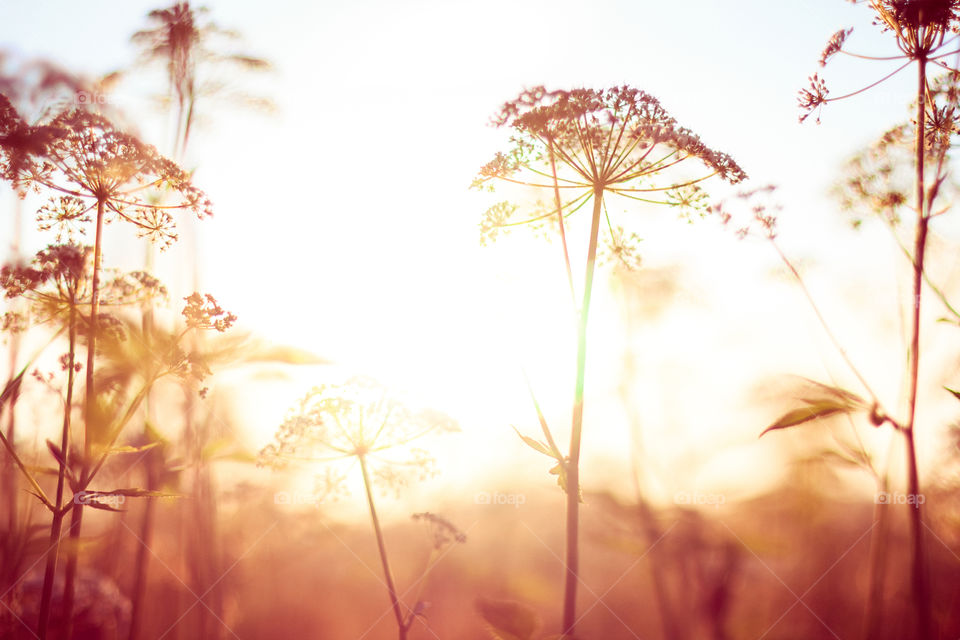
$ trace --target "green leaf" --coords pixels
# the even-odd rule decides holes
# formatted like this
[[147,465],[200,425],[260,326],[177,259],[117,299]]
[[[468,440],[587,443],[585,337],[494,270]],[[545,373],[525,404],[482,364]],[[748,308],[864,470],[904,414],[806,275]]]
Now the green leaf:
[[533,608],[519,602],[503,600],[497,600],[482,597],[475,599],[475,608],[486,624],[488,632],[494,640],[532,640],[540,625],[539,616]]
[[953,395],[956,399],[960,400],[960,391],[957,391],[948,387],[944,386],[944,389]]

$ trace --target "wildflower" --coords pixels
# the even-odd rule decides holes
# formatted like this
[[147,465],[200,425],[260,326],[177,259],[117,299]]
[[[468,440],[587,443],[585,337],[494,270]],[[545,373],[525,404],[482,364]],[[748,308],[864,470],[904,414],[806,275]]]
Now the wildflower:
[[[57,134],[40,160],[31,167],[30,181],[64,195],[67,199],[58,196],[42,210],[41,221],[50,226],[75,223],[93,209],[97,209],[97,219],[105,217],[104,221],[123,220],[134,224],[140,237],[148,237],[166,247],[176,239],[175,224],[169,211],[190,210],[200,217],[212,215],[212,205],[203,193],[192,184],[188,175],[150,146],[130,135],[119,131],[105,118],[78,109],[61,114],[47,126]],[[176,193],[178,201],[162,205],[158,200],[167,192]]]
[[815,72],[809,79],[810,87],[799,90],[798,102],[801,109],[805,111],[798,119],[802,123],[816,110],[817,116],[816,120],[819,125],[820,121],[820,115],[822,111],[822,107],[828,100],[827,96],[829,92],[824,81]]
[[432,533],[434,550],[438,551],[454,543],[466,543],[466,535],[448,520],[438,515],[428,512],[413,514],[412,519],[424,522],[428,524]]
[[181,313],[185,318],[187,326],[192,328],[213,329],[224,333],[238,318],[232,313],[225,311],[211,294],[202,295],[196,292],[185,298],[187,303]]
[[[276,441],[263,449],[260,454],[260,463],[282,468],[291,461],[320,463],[354,459],[370,467],[372,484],[397,491],[415,478],[424,479],[434,473],[434,462],[427,452],[412,445],[427,434],[457,430],[457,425],[451,418],[435,411],[409,409],[388,395],[383,387],[369,378],[355,377],[342,384],[323,385],[310,390],[293,409],[276,433]],[[332,473],[316,479],[318,488],[323,495],[344,493],[345,473]]]
[[825,67],[829,59],[837,53],[841,51],[843,45],[847,37],[852,33],[853,29],[850,28],[846,29],[842,29],[833,34],[821,55],[819,62],[819,67]]

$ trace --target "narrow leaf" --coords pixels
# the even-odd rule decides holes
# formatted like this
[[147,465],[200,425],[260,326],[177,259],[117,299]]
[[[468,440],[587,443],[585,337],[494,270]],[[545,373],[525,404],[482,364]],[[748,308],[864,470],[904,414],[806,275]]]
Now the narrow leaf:
[[159,441],[154,441],[147,444],[140,446],[123,445],[119,446],[115,446],[110,449],[110,454],[119,453],[136,453],[145,451],[155,447],[161,444]]
[[760,437],[771,431],[793,427],[814,420],[828,417],[841,412],[850,412],[849,408],[829,402],[822,402],[789,411],[768,427],[760,434]]
[[557,459],[552,451],[548,448],[546,444],[540,442],[530,437],[523,435],[515,426],[514,429],[523,442],[535,450],[549,457]]

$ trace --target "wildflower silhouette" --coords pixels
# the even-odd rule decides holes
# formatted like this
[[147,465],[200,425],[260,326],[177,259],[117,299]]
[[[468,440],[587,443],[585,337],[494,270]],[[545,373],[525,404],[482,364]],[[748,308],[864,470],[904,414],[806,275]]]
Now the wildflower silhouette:
[[[579,579],[578,520],[580,496],[579,462],[583,420],[587,325],[602,222],[606,221],[606,241],[613,256],[629,265],[637,264],[637,237],[613,225],[607,212],[607,200],[614,197],[646,204],[701,206],[700,182],[716,176],[734,184],[747,176],[730,156],[710,149],[693,132],[680,126],[652,95],[625,85],[605,90],[579,89],[548,92],[543,86],[522,92],[518,98],[505,104],[494,119],[495,126],[511,128],[510,147],[482,168],[474,186],[492,186],[494,180],[542,193],[552,206],[537,205],[532,216],[515,222],[512,217],[518,209],[504,204],[493,207],[480,225],[493,238],[493,230],[551,220],[557,227],[562,243],[566,273],[577,316],[577,363],[570,446],[566,456],[559,450],[542,414],[540,418],[546,444],[523,436],[526,443],[555,460],[554,472],[567,495],[565,596],[563,610],[563,634],[569,638],[575,632],[577,583]],[[568,219],[590,202],[592,206],[583,288],[577,305],[566,228]]]
[[[944,61],[960,52],[952,35],[960,32],[960,3],[956,0],[869,0],[868,4],[875,14],[875,24],[892,35],[900,54],[885,57],[867,56],[851,52],[846,48],[851,29],[842,30],[832,37],[821,56],[820,65],[824,67],[833,56],[841,54],[872,60],[903,61],[897,68],[866,87],[832,99],[824,83],[816,74],[811,77],[811,87],[800,91],[801,123],[815,110],[819,116],[824,104],[854,96],[878,85],[914,64],[917,71],[913,148],[915,177],[914,207],[915,215],[915,238],[913,250],[907,252],[913,271],[912,323],[908,356],[908,412],[905,420],[889,422],[905,437],[909,495],[919,495],[919,481],[914,434],[917,403],[920,351],[920,311],[929,224],[934,216],[933,203],[946,179],[946,156],[950,145],[943,142],[955,131],[957,111],[956,91],[948,92],[948,103],[939,109],[934,99],[936,88],[928,78],[930,66],[947,70],[951,85],[955,85],[957,70]],[[911,552],[911,585],[918,637],[930,638],[932,631],[928,578],[924,554],[922,505],[918,502],[910,506]],[[936,167],[934,180],[928,180],[926,162],[932,153]]]
[[[168,149],[174,159],[184,162],[196,123],[200,122],[206,105],[216,100],[233,108],[240,104],[268,109],[272,106],[268,100],[251,97],[235,89],[230,81],[235,71],[262,71],[270,68],[266,61],[234,51],[239,35],[218,26],[210,20],[207,9],[187,2],[177,2],[166,7],[153,10],[147,16],[147,27],[135,33],[131,39],[140,52],[135,68],[114,74],[118,80],[129,74],[141,77],[141,70],[162,66],[166,90],[159,98],[164,114],[174,122]],[[201,249],[201,231],[192,224],[185,230],[188,241],[187,256],[193,256],[193,289],[202,288],[196,257]],[[131,640],[138,638],[146,596],[142,588],[137,586],[132,593]],[[202,566],[191,574],[209,573],[211,581],[223,571],[213,554],[197,553]],[[135,585],[145,585],[150,558],[146,548],[140,547],[134,581]],[[200,629],[224,615],[215,593],[212,606],[200,610]],[[153,534],[148,523],[154,521],[154,503],[147,503],[139,533],[141,540],[149,541]],[[188,392],[184,409],[184,431],[199,434],[194,427],[194,397]],[[157,474],[151,466],[156,458],[148,457],[143,460],[148,481]],[[149,269],[154,261],[154,249],[148,244],[145,248],[145,263]],[[198,510],[216,507],[212,501],[191,501]],[[195,456],[202,459],[202,450],[208,444],[197,438]],[[215,520],[214,513],[196,513],[199,519],[211,522]],[[195,487],[195,491],[213,494],[213,487]],[[145,409],[150,415],[156,403],[149,398]],[[143,319],[145,326],[154,322],[148,310]],[[198,474],[197,482],[209,482],[208,476]],[[197,591],[205,590],[205,586],[198,583],[190,586]],[[208,546],[216,543],[211,538]]]
[[[48,447],[57,463],[57,489],[53,501],[40,492],[34,492],[52,514],[49,545],[39,611],[38,636],[45,637],[50,619],[52,590],[60,546],[63,517],[74,507],[63,500],[67,480],[74,497],[83,493],[95,474],[91,473],[82,481],[85,459],[71,445],[71,424],[75,375],[81,368],[75,357],[78,335],[90,319],[83,314],[90,304],[93,248],[74,245],[55,245],[38,252],[31,265],[7,265],[0,272],[0,286],[8,299],[18,297],[29,301],[33,324],[53,323],[64,325],[68,338],[68,352],[60,361],[67,375],[63,417],[59,444],[48,441]],[[119,306],[165,297],[165,289],[153,278],[141,272],[115,275],[108,271],[101,293],[104,306]],[[125,333],[118,318],[101,314],[101,321],[108,318],[112,321],[104,324],[102,337],[109,343],[125,340]],[[37,482],[29,470],[21,468],[31,486],[37,487]],[[10,439],[5,438],[4,443],[11,455],[16,458]],[[87,424],[87,439],[95,436],[95,430]],[[21,320],[20,325],[25,328],[27,323]]]
[[[210,202],[179,167],[159,154],[154,148],[115,128],[106,118],[79,110],[70,110],[59,115],[46,124],[32,128],[43,135],[44,146],[31,150],[26,161],[10,164],[10,177],[37,190],[46,189],[55,194],[47,207],[40,211],[39,222],[44,228],[77,224],[89,216],[94,227],[93,264],[87,332],[87,341],[85,423],[88,430],[101,419],[97,412],[94,364],[98,335],[104,328],[100,322],[100,298],[103,225],[116,220],[132,223],[139,235],[166,246],[176,240],[175,225],[171,212],[179,210],[191,211],[201,217],[212,214]],[[68,559],[64,610],[71,612],[77,557],[73,555]],[[90,439],[85,438],[80,484],[89,481]],[[71,536],[78,537],[82,520],[83,503],[73,505]],[[168,204],[159,204],[172,193],[177,197]]]
[[[354,378],[341,385],[327,385],[314,388],[298,403],[278,429],[274,442],[265,447],[259,455],[260,464],[281,468],[291,463],[331,464],[339,461],[354,463],[359,467],[388,592],[400,639],[404,640],[411,626],[420,613],[418,606],[408,610],[398,596],[374,499],[374,487],[397,492],[415,478],[424,479],[433,473],[433,460],[425,450],[413,446],[418,440],[431,434],[458,430],[456,423],[446,415],[432,410],[411,410],[389,396],[383,387],[369,378]],[[341,472],[331,471],[317,478],[318,490],[323,497],[345,493],[344,483],[349,468]],[[442,519],[421,515],[450,535]],[[435,537],[435,545],[448,542]]]
[[[132,41],[142,49],[141,60],[143,64],[162,63],[165,67],[171,99],[176,103],[176,124],[173,155],[178,158],[183,156],[189,141],[199,97],[222,95],[234,104],[245,103],[262,108],[272,108],[270,100],[254,98],[242,93],[227,93],[222,71],[227,65],[245,71],[264,71],[271,67],[266,60],[244,54],[219,52],[214,41],[231,42],[240,39],[237,33],[220,27],[205,17],[208,11],[205,7],[194,7],[188,2],[178,2],[167,8],[153,10],[147,15],[152,27],[134,33]],[[205,67],[218,69],[217,79],[205,78],[202,72]]]

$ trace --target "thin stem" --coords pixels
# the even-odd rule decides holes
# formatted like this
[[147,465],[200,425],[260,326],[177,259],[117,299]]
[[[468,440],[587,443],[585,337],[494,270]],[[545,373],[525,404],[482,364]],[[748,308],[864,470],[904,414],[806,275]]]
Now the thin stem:
[[579,475],[579,463],[582,432],[585,378],[587,323],[591,298],[603,201],[603,187],[598,185],[594,187],[594,204],[582,302],[579,312],[577,365],[569,459],[566,466],[567,498],[566,531],[566,568],[563,619],[563,633],[565,638],[572,638],[576,621],[576,596],[578,583],[579,551],[578,545],[580,488]]
[[873,391],[866,379],[859,371],[831,329],[799,273],[774,240],[770,238],[771,243],[778,254],[798,283],[828,337],[838,352],[874,402],[878,402],[878,397]]
[[912,61],[912,58],[895,70],[876,81],[860,89],[850,93],[832,98],[825,99],[824,103],[845,99],[862,93],[882,83],[910,65]]
[[57,486],[54,504],[55,508],[50,528],[49,544],[43,582],[38,627],[39,640],[46,640],[50,616],[52,595],[58,561],[63,520],[65,513],[63,509],[63,497],[69,451],[69,441],[73,400],[75,350],[77,333],[76,320],[75,299],[71,299],[68,335],[69,344],[68,351],[68,377],[60,446],[61,459],[57,461],[59,466]]
[[917,224],[914,260],[912,331],[909,358],[909,405],[907,422],[903,431],[906,442],[908,474],[908,494],[914,497],[914,504],[910,505],[910,522],[912,550],[911,578],[918,638],[925,639],[930,638],[930,609],[924,552],[921,504],[919,498],[919,482],[914,433],[917,402],[920,348],[920,316],[925,252],[929,221],[925,205],[925,178],[926,68],[927,60],[921,57],[918,62],[916,153],[916,194]]
[[[886,571],[886,552],[888,541],[888,523],[889,505],[875,501],[874,514],[874,530],[871,538],[868,582],[869,588],[866,605],[864,612],[863,640],[871,640],[879,636],[879,628],[880,624]],[[885,493],[888,488],[885,477],[878,480],[878,490]]]
[[357,456],[361,470],[368,504],[377,542],[378,548],[392,609],[398,626],[399,640],[406,640],[407,631],[399,600],[390,569],[382,530],[376,510],[368,471],[365,456],[361,454]]
[[[85,398],[85,434],[79,482],[81,488],[86,489],[91,449],[90,431],[93,425],[93,420],[102,418],[96,415],[96,394],[94,378],[94,365],[98,327],[100,284],[100,272],[102,257],[102,236],[105,208],[105,201],[98,197],[91,291],[91,308],[88,331]],[[65,573],[65,580],[63,602],[63,614],[66,626],[64,637],[70,638],[72,630],[72,613],[74,604],[75,582],[79,557],[79,553],[72,553],[68,557]],[[72,508],[70,537],[75,549],[79,539],[82,525],[83,505],[76,501]]]
[[553,144],[551,140],[548,146],[550,163],[554,187],[553,191],[555,204],[563,250],[566,272],[572,300],[575,306],[575,290],[573,281],[572,270],[565,230],[564,218],[557,176],[557,171]]

